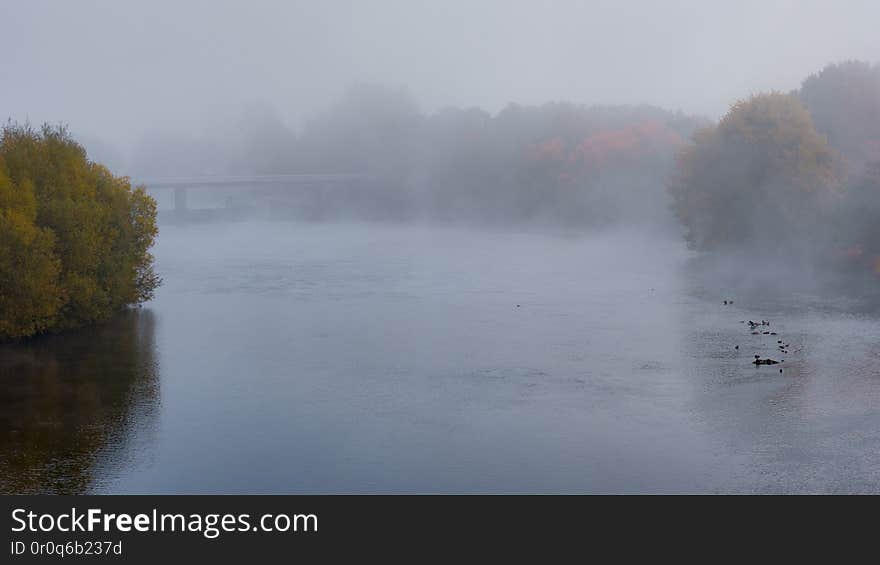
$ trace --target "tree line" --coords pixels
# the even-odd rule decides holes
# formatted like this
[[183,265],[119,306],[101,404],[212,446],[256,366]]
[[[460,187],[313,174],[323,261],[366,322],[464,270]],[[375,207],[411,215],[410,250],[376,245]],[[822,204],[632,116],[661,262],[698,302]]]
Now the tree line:
[[[830,65],[805,80],[797,91],[757,94],[735,103],[718,123],[650,106],[585,106],[562,102],[534,106],[510,105],[494,115],[479,109],[450,108],[423,113],[406,90],[363,84],[350,88],[340,100],[295,133],[266,113],[240,123],[232,145],[223,139],[183,146],[166,138],[142,143],[133,172],[162,175],[236,173],[333,172],[368,173],[382,188],[363,198],[324,199],[322,217],[343,211],[356,215],[478,223],[541,223],[582,226],[663,224],[670,209],[684,227],[688,244],[704,252],[743,249],[774,259],[804,258],[835,269],[880,269],[880,66],[853,61]],[[141,189],[92,160],[64,127],[33,128],[9,123],[0,136],[0,339],[24,337],[104,320],[122,307],[148,300],[159,283],[149,251],[157,234],[155,202]]]
[[[324,197],[322,218],[336,214],[395,219],[422,219],[462,223],[542,223],[596,225],[628,218],[645,222],[655,221],[658,210],[668,210],[662,180],[671,171],[674,156],[697,128],[707,124],[708,120],[650,106],[584,106],[560,101],[536,106],[511,104],[495,114],[476,108],[451,107],[424,113],[407,90],[360,83],[347,89],[341,98],[294,133],[269,111],[255,110],[228,129],[236,134],[206,139],[147,136],[138,147],[131,173],[136,176],[221,174],[336,173],[365,173],[378,180],[368,198]],[[198,155],[184,163],[179,155]]]

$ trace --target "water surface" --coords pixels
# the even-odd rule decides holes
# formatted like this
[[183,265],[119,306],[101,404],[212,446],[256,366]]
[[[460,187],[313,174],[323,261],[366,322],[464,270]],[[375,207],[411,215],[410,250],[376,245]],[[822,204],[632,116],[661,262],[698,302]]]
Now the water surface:
[[[873,492],[880,490],[880,319],[850,304],[799,294],[720,288],[678,240],[641,235],[541,233],[368,225],[278,223],[163,226],[155,253],[164,284],[154,301],[101,327],[0,348],[0,486],[4,492],[180,493],[187,492],[329,493],[396,492]],[[767,319],[778,336],[752,335],[742,320]],[[779,367],[756,367],[749,363],[755,353],[786,359]],[[777,338],[791,344],[785,356],[775,351]]]

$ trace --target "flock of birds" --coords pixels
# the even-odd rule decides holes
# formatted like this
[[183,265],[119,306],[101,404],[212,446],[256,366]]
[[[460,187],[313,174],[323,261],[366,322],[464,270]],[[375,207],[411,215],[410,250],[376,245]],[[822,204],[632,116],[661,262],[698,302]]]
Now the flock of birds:
[[[747,323],[751,331],[751,335],[767,335],[776,336],[777,332],[769,330],[770,322],[766,320],[757,321],[747,320],[741,320],[740,323]],[[769,357],[763,358],[760,355],[756,354],[752,363],[757,366],[764,365],[776,365],[784,362],[784,359],[776,360]],[[788,353],[790,345],[781,340],[777,340],[776,345],[779,352],[784,355]],[[723,300],[723,305],[734,305],[734,300]],[[739,351],[739,345],[735,345],[734,349]],[[782,373],[783,371],[780,367],[779,372]]]

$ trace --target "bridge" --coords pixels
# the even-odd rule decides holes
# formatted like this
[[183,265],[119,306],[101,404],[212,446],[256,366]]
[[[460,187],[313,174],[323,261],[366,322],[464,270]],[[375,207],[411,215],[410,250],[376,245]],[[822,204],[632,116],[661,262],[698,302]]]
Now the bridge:
[[307,194],[313,197],[319,192],[335,189],[348,189],[361,187],[374,179],[371,175],[360,173],[324,173],[318,174],[233,175],[215,176],[169,177],[134,179],[132,184],[136,186],[144,185],[148,192],[154,193],[165,190],[174,191],[174,212],[181,215],[188,210],[187,192],[195,189],[222,192],[223,194],[249,192],[254,198],[260,194],[272,193],[276,194],[282,191],[296,191]]

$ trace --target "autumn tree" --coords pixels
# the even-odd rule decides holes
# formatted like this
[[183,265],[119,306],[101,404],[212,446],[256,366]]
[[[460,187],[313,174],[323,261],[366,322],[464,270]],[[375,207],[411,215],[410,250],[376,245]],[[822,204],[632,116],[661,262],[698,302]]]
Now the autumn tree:
[[157,233],[155,201],[140,188],[132,189],[127,178],[115,176],[103,166],[88,160],[84,149],[74,141],[64,128],[44,126],[39,132],[29,127],[9,124],[3,129],[0,141],[0,338],[24,337],[47,331],[71,328],[106,319],[122,307],[149,299],[160,281],[153,271],[150,249]]
[[63,301],[58,281],[60,262],[54,254],[55,237],[52,231],[37,225],[37,203],[32,182],[24,182],[17,186],[13,185],[8,175],[4,160],[0,156],[0,336],[30,335],[51,328]]
[[570,223],[587,223],[595,225],[623,220],[636,221],[643,225],[652,220],[662,220],[666,196],[659,181],[666,176],[673,162],[673,155],[684,143],[684,139],[665,122],[657,120],[632,121],[620,127],[596,130],[570,144],[559,135],[528,146],[524,162],[536,205],[550,210],[554,219]]
[[695,134],[693,143],[679,154],[676,173],[669,186],[676,214],[688,231],[687,240],[697,249],[710,249],[728,246],[746,246],[768,250],[791,249],[791,244],[809,242],[818,237],[824,223],[822,216],[830,211],[841,184],[842,171],[839,157],[815,129],[810,115],[795,96],[775,93],[752,96],[735,104],[717,126],[704,129]]

